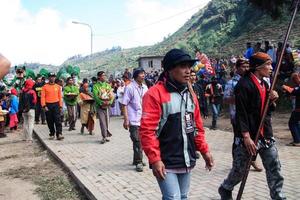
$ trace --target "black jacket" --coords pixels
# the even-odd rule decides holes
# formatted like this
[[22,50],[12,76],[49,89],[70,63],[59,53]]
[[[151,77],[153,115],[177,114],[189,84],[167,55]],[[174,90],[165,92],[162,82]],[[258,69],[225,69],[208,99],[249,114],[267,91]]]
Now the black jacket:
[[197,97],[199,104],[201,113],[202,112],[205,116],[209,116],[208,115],[207,101],[205,95],[205,90],[199,82],[198,82],[194,84],[193,85],[193,89]]
[[[261,100],[259,92],[255,85],[251,79],[248,75],[242,78],[241,78],[235,88],[236,115],[237,130],[234,137],[243,137],[242,134],[244,132],[249,132],[252,139],[254,139],[256,134],[258,130],[261,119]],[[271,123],[271,113],[275,108],[274,104],[269,104],[267,114],[264,123],[264,138],[270,139],[269,138],[273,137],[273,133]],[[264,80],[263,83],[267,90],[266,98],[268,96],[269,90],[268,84]]]

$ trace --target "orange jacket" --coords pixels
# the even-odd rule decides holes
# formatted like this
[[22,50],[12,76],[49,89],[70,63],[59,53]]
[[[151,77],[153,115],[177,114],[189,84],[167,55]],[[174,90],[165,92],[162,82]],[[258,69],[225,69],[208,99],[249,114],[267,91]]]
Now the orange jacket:
[[61,86],[60,86],[56,84],[48,84],[50,83],[46,84],[42,87],[41,96],[41,103],[42,107],[46,106],[46,103],[54,103],[59,102],[59,106],[61,107],[63,106],[62,101],[62,91]]

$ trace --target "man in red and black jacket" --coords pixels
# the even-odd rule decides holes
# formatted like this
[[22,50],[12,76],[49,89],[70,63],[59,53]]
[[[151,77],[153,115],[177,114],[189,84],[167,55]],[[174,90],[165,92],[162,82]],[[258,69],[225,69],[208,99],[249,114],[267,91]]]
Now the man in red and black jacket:
[[150,88],[143,98],[142,107],[142,116],[140,130],[140,137],[143,149],[149,160],[153,173],[156,177],[162,193],[163,199],[168,199],[171,197],[175,199],[186,199],[188,193],[190,181],[190,173],[196,163],[196,151],[200,151],[206,163],[206,168],[211,170],[213,166],[213,160],[206,142],[204,131],[197,98],[190,85],[188,85],[191,68],[195,62],[188,54],[181,50],[177,49],[171,49],[165,56],[162,63],[164,70],[159,79],[158,83],[154,86]]
[[[227,177],[220,186],[218,191],[221,197],[221,200],[231,200],[234,187],[241,182],[243,175],[245,174],[247,161],[251,155],[253,159],[258,154],[259,154],[266,172],[267,181],[270,191],[270,197],[274,200],[281,200],[286,199],[282,190],[284,178],[281,174],[281,165],[279,159],[278,152],[273,134],[271,120],[271,112],[274,111],[276,105],[275,101],[278,99],[278,95],[276,91],[270,91],[267,83],[264,78],[268,78],[272,72],[272,61],[268,54],[259,52],[250,56],[250,70],[238,82],[234,90],[236,109],[235,122],[236,120],[236,130],[234,133],[234,142],[232,151],[233,155],[232,169],[230,171]],[[264,109],[268,109],[262,128],[259,130],[259,127],[262,115]],[[259,139],[257,144],[254,143],[256,134],[259,131]],[[270,104],[266,105],[268,95],[270,98]]]

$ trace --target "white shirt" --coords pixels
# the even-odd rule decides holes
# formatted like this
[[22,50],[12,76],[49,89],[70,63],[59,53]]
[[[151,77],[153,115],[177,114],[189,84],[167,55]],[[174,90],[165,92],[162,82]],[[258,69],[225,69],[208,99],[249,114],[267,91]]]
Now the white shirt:
[[119,104],[120,103],[122,103],[124,92],[125,86],[121,86],[117,89],[117,94]]

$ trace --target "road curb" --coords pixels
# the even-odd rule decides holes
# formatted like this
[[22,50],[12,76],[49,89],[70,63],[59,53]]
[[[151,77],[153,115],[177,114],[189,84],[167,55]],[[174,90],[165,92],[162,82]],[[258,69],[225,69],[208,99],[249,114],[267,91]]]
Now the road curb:
[[66,170],[71,177],[72,179],[79,188],[82,193],[90,200],[97,200],[97,199],[90,190],[86,187],[85,186],[79,179],[65,163],[51,150],[43,140],[36,132],[37,131],[33,130],[33,133],[41,144],[43,144],[41,145],[47,149],[47,150],[56,161],[62,166],[64,170]]

